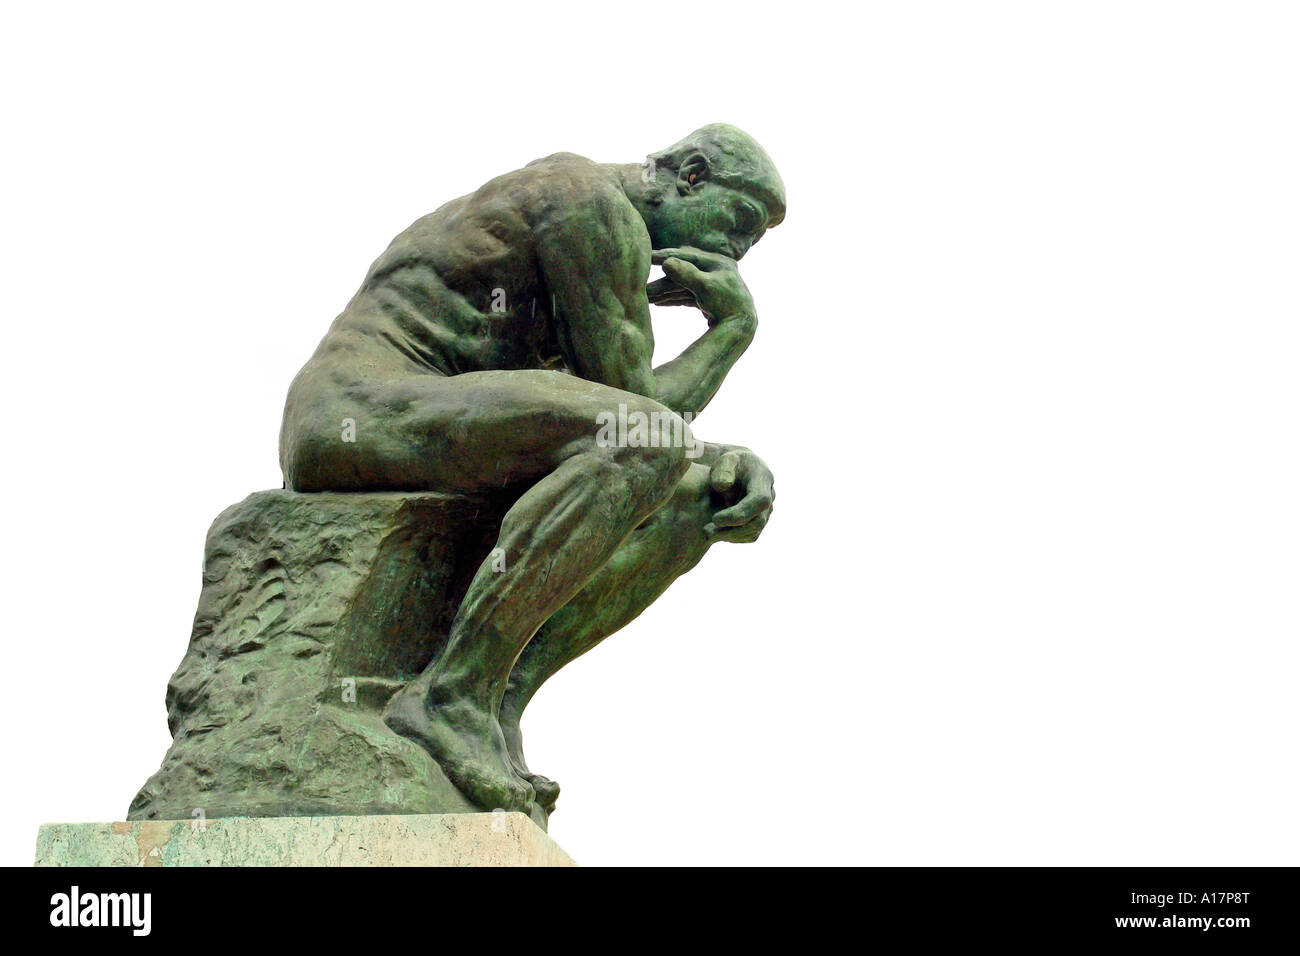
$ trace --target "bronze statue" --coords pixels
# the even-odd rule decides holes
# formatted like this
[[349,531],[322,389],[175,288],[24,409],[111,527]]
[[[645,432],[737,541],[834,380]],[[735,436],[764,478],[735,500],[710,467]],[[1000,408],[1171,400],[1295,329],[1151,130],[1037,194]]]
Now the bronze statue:
[[[765,151],[745,133],[722,124],[704,127],[640,164],[601,164],[567,152],[549,156],[493,180],[417,221],[391,243],[290,387],[279,451],[291,508],[317,495],[333,504],[393,492],[502,502],[462,588],[450,588],[450,623],[412,662],[423,669],[409,681],[383,684],[382,722],[426,751],[470,804],[482,809],[553,811],[559,787],[526,767],[520,730],[520,715],[545,679],[636,617],[718,540],[748,542],[758,538],[771,513],[775,493],[770,469],[748,449],[698,441],[690,427],[755,336],[756,310],[736,263],[785,213],[784,185]],[[672,362],[652,368],[651,304],[696,306],[708,322],[700,337]],[[194,651],[221,623],[216,601],[190,652],[169,693],[174,728],[185,723],[186,699],[210,698],[210,664],[241,651]],[[158,780],[133,803],[133,815],[158,815]],[[209,565],[233,549],[209,539]],[[349,627],[387,611],[348,612]],[[662,264],[665,277],[647,285],[652,264]],[[289,797],[274,812],[300,812]]]

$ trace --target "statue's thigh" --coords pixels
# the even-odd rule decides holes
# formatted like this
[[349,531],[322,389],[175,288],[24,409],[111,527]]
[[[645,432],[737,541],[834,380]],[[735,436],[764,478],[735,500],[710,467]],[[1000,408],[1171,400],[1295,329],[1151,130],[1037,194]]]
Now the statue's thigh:
[[[595,448],[602,412],[617,412],[619,405],[647,411],[667,411],[650,399],[557,372],[534,370],[472,372],[456,376],[414,375],[394,378],[352,389],[329,402],[330,410],[321,416],[324,427],[305,444],[311,464],[294,484],[302,490],[403,489],[472,493],[539,480],[572,455]],[[355,421],[353,442],[340,441],[336,422]]]

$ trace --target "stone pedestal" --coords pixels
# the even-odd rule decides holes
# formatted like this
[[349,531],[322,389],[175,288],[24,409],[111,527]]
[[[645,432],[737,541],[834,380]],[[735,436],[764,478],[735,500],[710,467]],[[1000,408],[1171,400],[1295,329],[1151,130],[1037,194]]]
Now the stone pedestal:
[[[461,794],[424,749],[389,730],[381,716],[390,697],[441,653],[449,626],[470,580],[491,549],[507,502],[427,493],[317,494],[270,491],[257,493],[218,516],[207,536],[201,594],[189,646],[167,689],[168,721],[174,740],[158,771],[141,788],[126,814],[129,821],[188,821],[194,818],[459,814],[492,808],[475,806]],[[533,820],[545,828],[546,812],[535,806]]]
[[574,861],[536,824],[522,813],[497,812],[456,814],[230,818],[211,820],[153,821],[43,825],[38,832],[36,866],[575,866]]

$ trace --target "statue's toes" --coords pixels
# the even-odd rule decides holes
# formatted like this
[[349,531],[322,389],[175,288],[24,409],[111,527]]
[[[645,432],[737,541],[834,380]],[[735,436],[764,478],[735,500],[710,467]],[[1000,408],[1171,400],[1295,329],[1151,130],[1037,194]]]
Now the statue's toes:
[[543,776],[535,774],[529,774],[528,778],[536,794],[537,803],[549,814],[554,812],[556,803],[561,789],[559,784]]

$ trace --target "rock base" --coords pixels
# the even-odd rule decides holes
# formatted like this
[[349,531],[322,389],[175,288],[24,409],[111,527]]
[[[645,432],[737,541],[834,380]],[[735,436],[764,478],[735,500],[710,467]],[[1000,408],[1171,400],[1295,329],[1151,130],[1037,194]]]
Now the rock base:
[[[143,786],[126,812],[130,821],[165,821],[240,817],[448,815],[495,809],[470,803],[422,747],[392,732],[381,719],[387,700],[441,654],[452,619],[469,583],[494,544],[504,502],[425,493],[317,494],[270,491],[257,493],[221,514],[208,532],[201,593],[190,644],[167,689],[168,721],[174,740],[158,771]],[[533,821],[546,827],[546,811],[532,805]]]
[[38,834],[36,866],[571,866],[577,865],[545,832],[524,814],[500,812],[412,815],[227,818],[211,820],[154,821],[42,825]]

